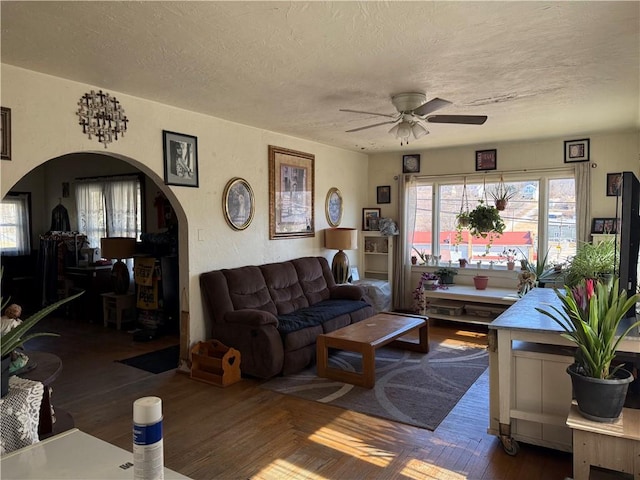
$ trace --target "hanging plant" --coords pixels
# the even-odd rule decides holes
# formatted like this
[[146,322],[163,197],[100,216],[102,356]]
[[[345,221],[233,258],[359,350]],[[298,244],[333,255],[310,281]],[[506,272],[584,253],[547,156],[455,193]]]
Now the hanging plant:
[[489,192],[489,194],[494,200],[495,206],[497,210],[501,211],[505,210],[508,204],[508,201],[512,199],[517,193],[515,187],[505,184],[501,175],[500,181],[493,191]]
[[506,226],[502,220],[498,210],[493,206],[486,205],[484,200],[479,200],[479,203],[477,207],[469,213],[469,229],[471,234],[477,237],[487,238],[488,236],[492,238],[494,234],[502,234]]
[[460,211],[456,216],[456,232],[455,245],[459,245],[463,241],[462,234],[462,230],[468,228],[470,224],[470,215],[468,203],[468,199],[466,187],[466,176],[464,180],[462,198],[461,204]]

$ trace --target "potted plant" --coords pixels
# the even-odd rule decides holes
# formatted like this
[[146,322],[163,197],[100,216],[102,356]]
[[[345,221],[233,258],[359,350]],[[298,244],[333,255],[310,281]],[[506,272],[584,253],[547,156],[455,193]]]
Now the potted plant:
[[442,267],[434,271],[434,274],[438,276],[440,284],[454,284],[454,276],[458,273],[456,269],[446,267]]
[[584,279],[598,279],[611,280],[613,275],[615,262],[615,245],[613,240],[596,243],[598,244],[585,243],[581,243],[578,247],[575,255],[569,261],[568,266],[565,271],[565,284],[571,287],[577,285]]
[[479,205],[469,213],[469,229],[471,234],[477,237],[487,238],[489,235],[491,239],[494,234],[502,234],[505,228],[505,225],[498,211],[495,207],[487,205],[483,200],[479,200]]
[[414,306],[414,310],[418,313],[422,312],[425,307],[425,302],[423,294],[423,290],[428,289],[434,290],[438,285],[439,278],[436,274],[429,272],[424,272],[421,276],[417,286],[413,292]]
[[514,270],[515,266],[516,249],[506,249],[506,247],[500,255],[499,255],[501,258],[505,258],[507,263],[507,269],[510,270]]
[[495,187],[496,188],[488,193],[494,199],[494,203],[497,210],[501,211],[505,210],[509,200],[513,198],[517,194],[516,189],[512,186],[507,186],[502,181]]
[[429,260],[430,255],[428,254],[423,250],[419,250],[414,247],[411,248],[417,253],[417,254],[422,264],[427,265]]
[[633,380],[633,376],[620,365],[612,365],[619,342],[635,328],[640,327],[640,321],[631,324],[618,337],[618,331],[622,320],[630,309],[640,300],[640,293],[627,298],[626,289],[619,290],[619,279],[608,283],[591,279],[584,279],[577,285],[556,291],[563,309],[550,305],[551,311],[535,308],[540,312],[554,320],[563,330],[562,336],[576,344],[578,348],[575,355],[575,362],[566,369],[571,377],[574,393],[580,414],[591,420],[603,422],[611,422],[618,418],[623,407],[629,383]]
[[484,290],[486,289],[488,284],[489,278],[488,276],[481,275],[477,275],[473,277],[474,283],[475,288],[478,290]]
[[[11,363],[12,353],[30,339],[42,336],[58,336],[54,333],[34,332],[30,333],[30,330],[41,320],[64,304],[78,297],[84,293],[84,289],[83,291],[54,303],[35,313],[25,320],[15,322],[12,328],[0,336],[0,356],[2,360],[2,372],[0,373],[2,378],[1,393],[3,397],[8,391],[9,370]],[[0,299],[3,311],[7,302]]]

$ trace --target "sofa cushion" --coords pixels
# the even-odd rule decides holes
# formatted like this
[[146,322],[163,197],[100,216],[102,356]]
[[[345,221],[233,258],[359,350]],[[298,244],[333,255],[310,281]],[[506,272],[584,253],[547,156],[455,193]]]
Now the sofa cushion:
[[227,280],[229,295],[235,310],[248,309],[264,310],[277,316],[277,310],[275,305],[271,298],[261,270],[256,266],[247,266],[233,269],[222,270]]
[[334,281],[326,259],[322,257],[305,257],[303,258],[295,259],[291,261],[297,271],[299,282],[310,306],[330,298],[330,289],[336,285]]
[[312,325],[287,334],[283,336],[283,346],[285,354],[288,352],[294,351],[316,343],[317,336],[323,333],[323,329],[322,325]]
[[292,263],[288,262],[282,262],[263,265],[260,267],[270,294],[279,314],[285,314],[290,313],[301,308],[308,307],[309,303],[303,292],[299,282],[297,273]]
[[350,313],[369,306],[366,302],[362,301],[344,300],[327,300],[285,315],[278,315],[278,330],[284,335],[312,326],[321,325],[326,321],[342,315]]

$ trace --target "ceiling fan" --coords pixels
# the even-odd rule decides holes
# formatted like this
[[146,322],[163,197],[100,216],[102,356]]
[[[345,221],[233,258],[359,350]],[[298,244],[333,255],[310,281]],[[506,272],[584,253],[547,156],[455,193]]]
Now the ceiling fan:
[[437,98],[427,101],[424,93],[411,93],[400,93],[391,97],[392,103],[397,110],[396,114],[386,114],[346,109],[341,109],[339,111],[388,117],[390,120],[346,131],[349,133],[388,124],[396,124],[388,131],[401,140],[401,145],[408,144],[409,138],[412,133],[416,140],[429,133],[424,122],[435,123],[445,123],[475,125],[483,125],[487,119],[487,115],[433,115],[434,112],[452,103],[443,99]]

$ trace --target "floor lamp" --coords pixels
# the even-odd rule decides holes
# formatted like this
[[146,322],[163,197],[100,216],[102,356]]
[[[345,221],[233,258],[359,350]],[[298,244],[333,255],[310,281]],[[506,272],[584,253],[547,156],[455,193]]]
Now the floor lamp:
[[111,260],[117,260],[113,265],[111,275],[111,279],[114,293],[120,295],[125,294],[129,291],[130,278],[129,271],[126,264],[121,260],[133,257],[136,245],[136,239],[127,237],[110,237],[101,239],[101,253],[103,258]]
[[332,271],[335,281],[339,284],[346,283],[350,275],[349,261],[348,257],[343,250],[352,250],[357,249],[357,230],[352,228],[333,228],[325,230],[325,248],[330,249],[338,250],[332,261]]

